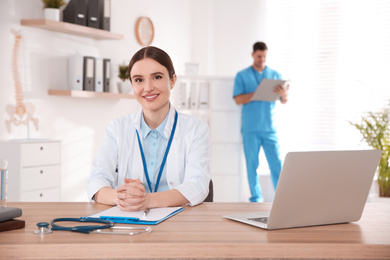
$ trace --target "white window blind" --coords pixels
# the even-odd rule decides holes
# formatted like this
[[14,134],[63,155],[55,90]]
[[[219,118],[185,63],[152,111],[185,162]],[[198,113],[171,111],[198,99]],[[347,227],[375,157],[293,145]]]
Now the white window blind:
[[282,153],[299,150],[354,149],[358,146],[366,146],[360,134],[348,121],[357,122],[366,111],[377,111],[389,103],[390,95],[390,0],[352,0],[348,1],[312,0],[264,0],[261,6],[261,23],[260,40],[266,42],[269,48],[267,59],[268,66],[279,71],[284,79],[290,79],[290,101],[285,105],[277,104],[276,119]]

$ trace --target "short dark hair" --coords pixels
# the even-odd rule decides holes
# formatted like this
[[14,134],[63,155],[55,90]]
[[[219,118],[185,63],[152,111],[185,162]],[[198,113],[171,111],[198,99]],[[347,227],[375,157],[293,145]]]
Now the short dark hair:
[[258,50],[263,51],[268,50],[268,49],[267,45],[263,42],[256,42],[253,46],[253,52],[256,52]]
[[148,46],[141,49],[134,54],[129,64],[128,69],[128,73],[130,81],[131,82],[132,80],[130,75],[132,68],[136,62],[142,60],[146,58],[150,58],[156,61],[165,67],[168,71],[168,73],[171,80],[175,74],[175,72],[173,64],[171,59],[169,55],[164,51],[163,50],[153,46]]

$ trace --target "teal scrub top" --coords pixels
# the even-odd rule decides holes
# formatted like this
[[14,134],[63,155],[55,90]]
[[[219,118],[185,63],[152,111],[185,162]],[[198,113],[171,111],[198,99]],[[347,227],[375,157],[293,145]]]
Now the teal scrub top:
[[[248,132],[275,133],[276,129],[273,118],[274,114],[275,102],[261,101],[252,101],[242,106],[242,125],[241,130],[243,133]],[[255,91],[263,78],[272,79],[282,79],[280,74],[276,71],[269,68],[268,66],[260,73],[251,66],[239,72],[238,72],[235,78],[233,97],[242,94],[247,94]]]

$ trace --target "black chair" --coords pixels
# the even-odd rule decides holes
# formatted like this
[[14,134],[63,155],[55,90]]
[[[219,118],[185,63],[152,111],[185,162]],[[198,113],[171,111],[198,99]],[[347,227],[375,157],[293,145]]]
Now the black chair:
[[205,200],[203,201],[206,202],[213,202],[213,183],[211,179],[210,178],[209,187],[209,193]]

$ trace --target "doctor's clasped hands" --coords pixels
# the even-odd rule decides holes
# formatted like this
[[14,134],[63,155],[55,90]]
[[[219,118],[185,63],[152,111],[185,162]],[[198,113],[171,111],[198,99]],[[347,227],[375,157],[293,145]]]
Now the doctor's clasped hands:
[[117,197],[118,201],[116,203],[121,210],[126,211],[137,211],[141,209],[145,209],[144,206],[147,194],[144,186],[139,179],[133,179],[125,178],[124,181],[126,182],[116,189],[117,193]]

